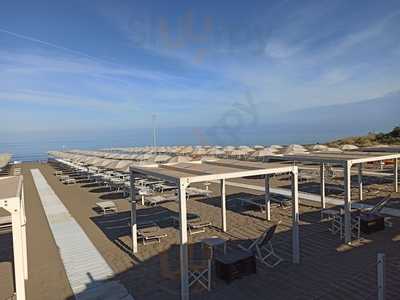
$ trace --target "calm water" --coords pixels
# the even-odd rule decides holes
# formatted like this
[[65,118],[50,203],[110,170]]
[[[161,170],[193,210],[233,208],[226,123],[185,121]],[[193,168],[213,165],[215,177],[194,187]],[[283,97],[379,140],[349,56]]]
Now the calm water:
[[[53,150],[80,149],[97,149],[113,147],[143,146],[152,144],[152,129],[136,129],[134,130],[127,130],[79,132],[67,133],[63,132],[29,133],[24,133],[1,135],[0,142],[0,153],[5,152],[12,153],[14,160],[26,161],[47,160],[47,151]],[[238,128],[234,130],[226,128],[210,128],[206,129],[190,128],[171,128],[158,130],[157,139],[157,145],[186,145],[190,144],[203,145],[230,145],[259,144],[263,145],[274,144],[309,143],[322,142],[336,136],[331,134],[315,133],[315,129],[309,131],[305,130],[299,131],[294,130],[263,128],[254,128],[250,129]]]

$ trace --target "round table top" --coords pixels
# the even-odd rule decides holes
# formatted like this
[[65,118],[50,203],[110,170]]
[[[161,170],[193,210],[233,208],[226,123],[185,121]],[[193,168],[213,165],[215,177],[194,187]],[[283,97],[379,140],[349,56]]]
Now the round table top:
[[208,238],[201,240],[201,242],[209,246],[216,246],[224,244],[227,241],[223,239],[218,237],[210,237],[212,238]]

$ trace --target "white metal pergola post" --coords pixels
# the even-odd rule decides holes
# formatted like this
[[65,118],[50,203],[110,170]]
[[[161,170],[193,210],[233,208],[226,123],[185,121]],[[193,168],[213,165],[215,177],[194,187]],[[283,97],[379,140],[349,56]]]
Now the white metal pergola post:
[[362,201],[363,199],[363,177],[363,166],[361,162],[359,165],[358,163],[358,178],[359,194],[359,200]]
[[266,216],[266,220],[269,221],[271,220],[271,213],[270,196],[270,177],[267,173],[265,176],[265,183],[264,181],[265,189],[265,198]]
[[188,247],[187,224],[187,218],[186,195],[186,183],[179,179],[179,204],[180,230],[179,234],[180,240],[180,263],[181,285],[181,300],[189,300],[189,288],[188,265]]
[[299,210],[298,187],[298,169],[296,166],[292,172],[292,213],[293,222],[292,227],[292,255],[293,263],[298,264],[300,263],[300,251],[299,228]]
[[226,188],[225,179],[221,179],[220,181],[221,197],[221,212],[222,224],[221,228],[223,232],[226,232],[227,230],[226,210]]
[[137,230],[137,213],[136,208],[137,210],[136,203],[136,191],[134,183],[135,180],[132,172],[130,172],[130,176],[131,194],[130,206],[131,210],[131,225],[132,245],[132,252],[133,254],[138,252]]
[[326,208],[326,188],[325,179],[326,181],[325,172],[325,165],[323,162],[320,166],[320,185],[321,203],[321,208],[324,209]]
[[344,165],[344,188],[345,192],[344,197],[345,206],[344,204],[345,212],[345,220],[344,224],[345,230],[345,243],[350,244],[351,242],[351,163],[347,161]]
[[394,158],[394,191],[397,192],[398,192],[398,171],[399,165],[397,157],[395,160]]

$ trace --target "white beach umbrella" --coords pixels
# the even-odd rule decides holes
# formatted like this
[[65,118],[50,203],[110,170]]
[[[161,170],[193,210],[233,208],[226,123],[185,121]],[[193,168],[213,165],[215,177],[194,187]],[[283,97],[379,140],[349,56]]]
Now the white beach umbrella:
[[107,163],[104,165],[102,166],[105,168],[109,169],[113,169],[117,166],[120,161],[121,160],[111,160],[111,161]]
[[280,145],[278,145],[274,144],[276,145],[272,145],[268,148],[279,150],[283,149],[284,147]]
[[192,161],[191,160],[191,158],[186,156],[175,156],[168,160],[168,163],[186,162]]
[[2,153],[4,154],[0,154],[0,168],[5,168],[3,167],[7,166],[10,161],[12,156],[11,155],[7,153]]
[[328,146],[319,144],[315,144],[317,145],[313,145],[311,148],[311,150],[316,151],[323,151],[328,149]]
[[278,153],[280,151],[278,149],[269,147],[267,147],[263,149],[274,153]]
[[90,165],[94,165],[94,164],[99,162],[103,160],[104,159],[102,159],[98,157],[92,157],[85,162]]
[[342,146],[341,149],[345,151],[354,150],[356,150],[360,148],[354,145],[348,144],[346,144]]
[[247,154],[248,152],[248,151],[241,149],[237,149],[232,151],[229,153],[229,155],[234,156],[242,156]]
[[214,148],[215,149],[211,149],[205,153],[209,156],[211,156],[224,155],[225,153],[226,152],[220,149]]
[[233,146],[224,146],[223,149],[225,151],[232,151],[236,148]]
[[209,155],[201,157],[200,161],[216,161],[220,159],[214,156],[210,156]]
[[325,149],[326,152],[339,153],[343,152],[341,149],[333,147],[329,147]]
[[135,162],[131,161],[133,160],[122,160],[118,162],[118,163],[115,167],[116,170],[120,170],[120,171],[124,170]]
[[106,159],[100,158],[95,159],[92,163],[92,161],[89,163],[93,166],[100,167],[104,164],[108,163],[108,160]]
[[239,146],[238,149],[243,150],[249,150],[253,148],[250,148],[250,147],[246,145],[241,145],[243,146]]
[[257,150],[264,149],[264,146],[260,145],[254,145],[253,148]]
[[195,150],[190,146],[186,146],[188,147],[185,147],[177,152],[180,154],[190,154]]
[[299,154],[306,153],[308,152],[306,148],[304,146],[296,144],[291,144],[284,150],[284,154]]
[[191,154],[194,156],[204,155],[208,152],[206,151],[208,150],[201,148],[194,150]]
[[153,158],[154,162],[159,163],[165,162],[169,160],[171,157],[171,156],[163,154],[161,155],[157,155]]
[[256,151],[250,155],[252,156],[250,157],[263,157],[268,156],[275,155],[275,153],[269,149],[262,149],[260,150]]

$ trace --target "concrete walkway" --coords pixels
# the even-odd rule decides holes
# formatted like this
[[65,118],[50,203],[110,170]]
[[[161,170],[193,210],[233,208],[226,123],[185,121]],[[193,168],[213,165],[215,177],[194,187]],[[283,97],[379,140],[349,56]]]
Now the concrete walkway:
[[116,299],[133,300],[123,285],[116,281],[111,280],[115,274],[96,248],[79,225],[71,215],[58,197],[49,185],[39,169],[32,169],[31,173],[47,218],[49,225],[56,243],[59,249],[61,258],[71,287],[77,300],[86,299],[105,299],[112,300]]

